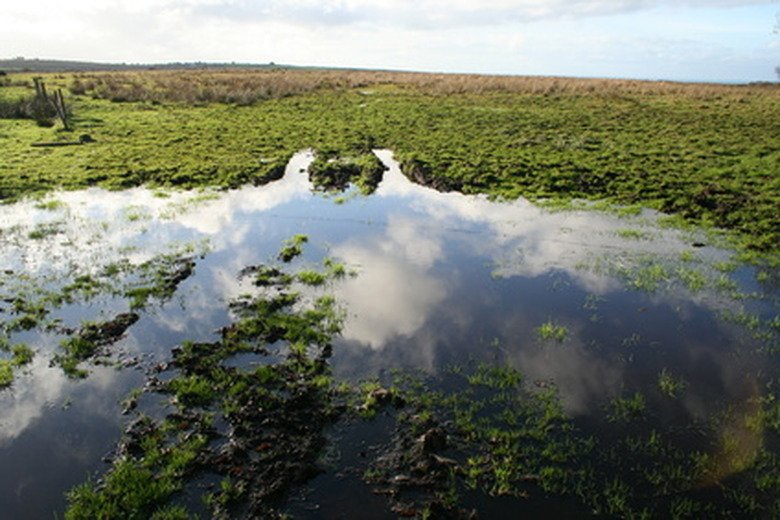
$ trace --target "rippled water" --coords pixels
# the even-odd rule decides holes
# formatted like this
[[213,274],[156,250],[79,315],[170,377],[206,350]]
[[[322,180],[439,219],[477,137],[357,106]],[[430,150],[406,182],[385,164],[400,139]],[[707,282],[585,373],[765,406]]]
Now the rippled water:
[[[333,361],[336,375],[354,380],[381,374],[392,368],[419,369],[434,373],[449,365],[474,360],[502,360],[521,370],[530,381],[557,383],[565,410],[584,424],[614,397],[641,389],[662,423],[708,417],[727,407],[748,409],[777,370],[777,358],[765,352],[778,342],[772,332],[759,337],[760,325],[778,315],[778,288],[757,283],[752,268],[722,269],[733,253],[711,246],[712,238],[700,232],[661,227],[658,214],[647,212],[629,218],[596,211],[548,211],[523,200],[497,203],[482,196],[442,193],[408,182],[387,150],[376,152],[389,168],[374,195],[325,194],[314,191],[304,170],[313,157],[304,152],[293,158],[283,179],[267,185],[226,192],[157,193],[146,189],[111,192],[92,190],[55,194],[55,205],[31,201],[0,207],[0,291],[6,299],[42,288],[57,288],[78,274],[95,273],[121,258],[137,263],[163,253],[186,251],[197,256],[195,274],[181,283],[170,302],[148,308],[113,349],[123,361],[141,359],[141,367],[168,360],[171,348],[185,340],[212,341],[230,318],[226,303],[246,290],[238,275],[243,267],[273,260],[283,241],[298,232],[309,236],[302,263],[316,267],[325,255],[345,263],[355,274],[329,288],[347,311],[343,332],[335,347]],[[86,380],[72,381],[49,362],[63,335],[36,329],[11,334],[12,343],[25,342],[37,352],[35,359],[0,396],[0,501],[4,517],[48,516],[65,508],[64,492],[105,466],[102,459],[119,437],[123,422],[119,401],[145,378],[140,368],[94,366]],[[116,295],[103,294],[54,309],[51,316],[69,327],[127,310],[127,302]],[[685,392],[676,400],[665,399],[657,391],[659,373],[665,370],[686,382]],[[327,474],[316,483],[329,491],[318,499],[337,510],[340,495]],[[538,329],[546,323],[565,328],[567,337],[561,342],[541,338]],[[748,445],[760,434],[735,427]],[[756,316],[759,326],[747,327],[739,317]],[[0,316],[6,322],[14,316],[7,301]]]

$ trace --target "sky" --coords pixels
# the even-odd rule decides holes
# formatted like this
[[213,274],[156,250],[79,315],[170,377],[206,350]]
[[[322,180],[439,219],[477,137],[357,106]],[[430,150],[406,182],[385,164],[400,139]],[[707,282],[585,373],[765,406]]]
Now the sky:
[[260,63],[452,72],[739,82],[779,80],[774,68],[780,66],[780,0],[289,0],[0,0],[0,59],[16,57],[138,63],[189,61]]

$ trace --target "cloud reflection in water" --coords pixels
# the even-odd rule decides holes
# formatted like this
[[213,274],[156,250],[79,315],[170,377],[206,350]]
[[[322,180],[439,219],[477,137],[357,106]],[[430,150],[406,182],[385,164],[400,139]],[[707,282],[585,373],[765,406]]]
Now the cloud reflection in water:
[[[212,339],[214,330],[226,322],[225,304],[249,288],[236,277],[242,267],[271,260],[284,239],[299,231],[311,235],[310,249],[332,256],[357,269],[359,275],[334,285],[333,290],[348,310],[340,359],[354,370],[366,374],[397,363],[435,371],[445,359],[472,354],[486,358],[486,345],[497,337],[507,357],[532,378],[556,380],[569,410],[583,412],[619,389],[630,371],[626,365],[607,358],[585,339],[597,326],[580,307],[586,294],[598,294],[608,299],[625,298],[622,282],[607,273],[582,268],[605,256],[618,261],[640,255],[676,256],[689,247],[682,234],[592,211],[549,212],[523,200],[498,203],[481,196],[439,192],[409,182],[387,150],[376,152],[389,168],[374,196],[352,198],[342,205],[314,193],[304,170],[313,157],[309,151],[295,155],[282,179],[264,186],[221,192],[172,192],[163,197],[141,188],[120,192],[92,190],[56,194],[64,207],[54,211],[38,210],[34,201],[0,207],[3,264],[27,273],[96,269],[120,257],[138,262],[164,251],[172,244],[208,239],[210,253],[198,263],[193,277],[180,286],[179,300],[154,311],[150,321],[156,337],[194,335],[193,340]],[[37,391],[42,396],[21,407],[2,406],[7,422],[5,437],[12,437],[53,398],[64,383],[50,376]],[[571,340],[556,350],[539,348],[534,328],[553,315],[570,327]],[[698,296],[658,294],[651,296],[636,295],[626,300],[632,305],[675,307],[682,321],[690,308],[699,308]],[[612,324],[616,343],[644,317],[623,311]],[[711,349],[706,353],[722,372],[720,387],[726,386],[735,369],[726,357]],[[56,224],[60,231],[39,241],[26,240],[27,234],[39,224]],[[649,231],[653,240],[633,240],[620,236],[620,229],[637,225]],[[141,349],[155,337],[132,331],[129,343]],[[688,397],[691,409],[700,408],[703,401]],[[557,293],[553,286],[557,280],[566,286]],[[161,350],[160,345],[149,345],[148,350]]]

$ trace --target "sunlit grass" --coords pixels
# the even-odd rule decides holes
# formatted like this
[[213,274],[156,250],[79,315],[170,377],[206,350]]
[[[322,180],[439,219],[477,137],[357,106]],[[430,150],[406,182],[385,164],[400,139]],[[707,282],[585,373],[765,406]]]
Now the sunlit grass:
[[[653,208],[676,215],[667,223],[688,226],[692,223],[741,231],[741,242],[754,250],[777,250],[778,138],[773,130],[778,119],[780,91],[770,88],[555,78],[529,78],[384,72],[378,71],[278,70],[156,71],[45,76],[52,86],[70,86],[75,131],[93,136],[95,143],[58,149],[30,148],[32,142],[72,139],[65,131],[37,128],[32,121],[0,120],[3,153],[0,158],[1,198],[93,185],[119,189],[143,184],[181,188],[260,184],[279,177],[291,154],[307,147],[336,160],[362,157],[374,147],[393,148],[405,174],[438,188],[484,193],[509,200],[519,196],[556,203],[588,199],[593,207]],[[13,83],[29,79],[30,75],[16,75]],[[636,229],[625,238],[640,239]]]
[[562,343],[569,337],[569,331],[567,327],[556,323],[551,320],[549,320],[538,327],[537,326],[536,332],[539,339],[546,341],[554,340],[555,342]]

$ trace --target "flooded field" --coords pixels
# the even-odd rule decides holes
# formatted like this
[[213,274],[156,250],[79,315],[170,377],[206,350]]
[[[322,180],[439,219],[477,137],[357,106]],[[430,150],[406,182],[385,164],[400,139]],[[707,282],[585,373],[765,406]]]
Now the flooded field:
[[[296,518],[395,518],[399,516],[513,518],[520,514],[702,517],[777,515],[780,511],[778,360],[780,329],[778,272],[740,264],[715,233],[674,226],[675,220],[650,211],[542,208],[523,200],[500,202],[455,192],[443,193],[408,181],[388,151],[375,152],[388,169],[374,193],[318,191],[309,181],[310,152],[296,154],[280,181],[229,191],[172,192],[147,190],[67,192],[0,207],[0,276],[3,364],[0,368],[0,502],[7,517],[62,517],[67,509],[73,518],[137,507],[141,517],[291,515]],[[159,494],[118,505],[110,496],[131,495],[132,479],[98,480],[136,464],[164,486]],[[259,381],[283,385],[270,396],[251,386]]]

